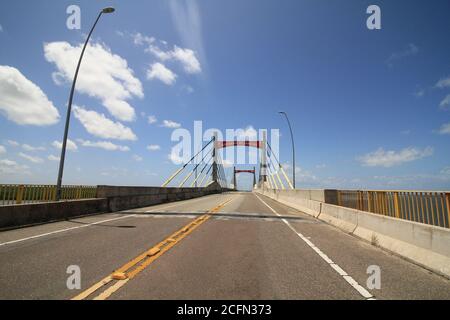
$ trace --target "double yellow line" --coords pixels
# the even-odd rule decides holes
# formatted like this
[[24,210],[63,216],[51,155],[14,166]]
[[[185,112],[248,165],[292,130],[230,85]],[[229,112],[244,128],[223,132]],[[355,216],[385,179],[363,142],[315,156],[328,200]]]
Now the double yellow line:
[[170,236],[161,242],[135,258],[124,265],[108,276],[73,298],[70,300],[82,300],[87,299],[93,296],[93,300],[104,300],[109,298],[109,297],[146,268],[157,259],[191,233],[202,224],[211,218],[211,215],[218,212],[233,199],[229,199],[210,210],[204,215],[199,217]]

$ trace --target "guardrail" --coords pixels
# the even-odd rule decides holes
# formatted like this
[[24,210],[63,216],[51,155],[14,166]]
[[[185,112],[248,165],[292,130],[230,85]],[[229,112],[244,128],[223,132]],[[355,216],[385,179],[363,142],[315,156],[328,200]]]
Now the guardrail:
[[406,191],[394,190],[390,191],[382,190],[369,190],[365,191],[345,190],[337,190],[337,204],[341,206],[369,212],[422,223],[448,228],[450,228],[450,193],[442,191]]
[[[56,185],[0,185],[0,205],[7,205],[22,204],[55,201],[56,191]],[[96,198],[97,190],[97,186],[63,186],[61,200],[72,200]]]

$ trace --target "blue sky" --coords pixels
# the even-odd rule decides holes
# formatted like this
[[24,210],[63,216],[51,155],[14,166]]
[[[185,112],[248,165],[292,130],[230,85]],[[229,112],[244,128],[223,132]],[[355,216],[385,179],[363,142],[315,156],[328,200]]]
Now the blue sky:
[[[64,184],[85,184],[159,185],[176,167],[168,158],[175,143],[170,140],[175,125],[191,130],[195,120],[202,120],[204,129],[279,128],[281,132],[280,159],[292,171],[290,138],[285,121],[276,112],[282,109],[288,113],[293,124],[297,151],[297,187],[412,189],[450,189],[450,25],[448,1],[290,1],[259,0],[255,1],[80,1],[1,1],[0,8],[0,113],[0,183],[55,183],[60,150],[54,142],[62,139],[66,105],[70,87],[69,75],[76,61],[76,55],[100,9],[111,4],[117,11],[113,14],[103,16],[95,31],[81,71],[69,136],[78,149],[67,154]],[[376,4],[381,8],[382,30],[367,30],[367,6]],[[81,9],[81,30],[69,30],[66,26],[68,5],[78,5]],[[241,186],[247,189],[252,177],[242,176]],[[155,117],[157,122],[149,123],[149,116]]]

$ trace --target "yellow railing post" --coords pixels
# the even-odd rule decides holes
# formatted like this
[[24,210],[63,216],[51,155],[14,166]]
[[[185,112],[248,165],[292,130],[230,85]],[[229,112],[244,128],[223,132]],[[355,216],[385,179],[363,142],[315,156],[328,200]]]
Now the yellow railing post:
[[396,218],[400,218],[399,202],[398,199],[398,192],[394,192],[394,208],[395,216]]
[[21,204],[23,200],[24,186],[25,185],[19,185],[18,187],[18,191],[16,195],[16,204]]

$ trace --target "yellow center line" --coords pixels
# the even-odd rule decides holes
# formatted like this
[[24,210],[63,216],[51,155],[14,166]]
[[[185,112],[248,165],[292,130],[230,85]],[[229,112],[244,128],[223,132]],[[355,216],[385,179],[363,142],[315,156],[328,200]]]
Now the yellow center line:
[[93,300],[105,300],[118,290],[166,252],[168,251],[202,224],[211,218],[211,215],[220,211],[220,210],[234,199],[229,199],[210,210],[204,215],[198,218],[174,233],[158,244],[131,260],[108,276],[73,298],[70,300],[84,300],[98,291],[108,284],[113,282],[113,284],[97,295]]

